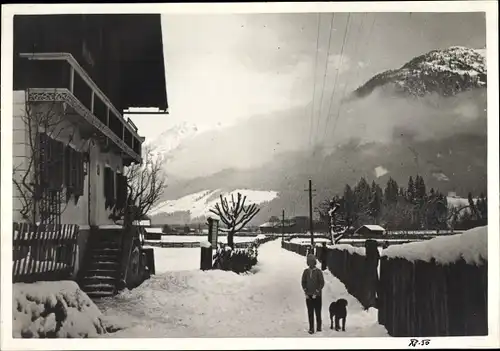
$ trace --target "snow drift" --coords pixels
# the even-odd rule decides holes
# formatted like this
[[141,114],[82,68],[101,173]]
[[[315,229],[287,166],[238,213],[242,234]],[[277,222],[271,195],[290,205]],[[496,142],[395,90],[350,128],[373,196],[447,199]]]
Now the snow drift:
[[108,318],[103,316],[98,308],[92,301],[79,287],[74,281],[58,281],[56,282],[38,282],[30,284],[20,283],[13,284],[13,338],[80,338],[93,337],[110,332],[118,331],[122,328]]
[[429,262],[432,258],[439,264],[449,264],[457,261],[461,259],[465,260],[468,264],[473,264],[480,265],[483,260],[487,260],[487,243],[488,235],[487,226],[482,226],[463,232],[465,233],[450,236],[438,237],[425,241],[391,246],[382,251],[382,255],[391,258],[403,258],[412,262],[418,260]]

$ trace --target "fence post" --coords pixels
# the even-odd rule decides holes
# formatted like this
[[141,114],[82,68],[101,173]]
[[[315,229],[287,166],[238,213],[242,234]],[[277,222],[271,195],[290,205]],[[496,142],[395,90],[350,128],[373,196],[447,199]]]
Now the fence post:
[[211,246],[209,247],[201,247],[201,256],[200,269],[203,270],[211,270],[213,267],[212,254],[213,250]]
[[378,274],[377,270],[379,259],[379,254],[376,240],[365,240],[365,246],[366,254],[364,274],[365,278],[366,300],[366,306],[367,308],[376,306],[376,295],[378,279]]

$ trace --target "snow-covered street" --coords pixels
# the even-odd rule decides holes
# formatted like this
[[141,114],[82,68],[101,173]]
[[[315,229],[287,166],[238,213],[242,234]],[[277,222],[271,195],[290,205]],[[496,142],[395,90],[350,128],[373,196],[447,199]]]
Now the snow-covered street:
[[[109,337],[270,337],[310,337],[307,333],[307,315],[304,296],[300,286],[300,277],[306,265],[304,257],[282,249],[279,239],[262,245],[259,249],[259,263],[254,267],[253,274],[241,275],[229,272],[215,270],[204,272],[198,269],[170,271],[159,273],[132,291],[126,291],[113,298],[99,301],[98,305],[103,313],[113,319],[127,324],[127,328],[116,333],[105,335]],[[350,336],[359,337],[366,336],[370,337],[387,336],[385,328],[377,323],[376,309],[365,311],[357,300],[348,294],[343,284],[329,273],[325,272],[325,287],[323,293],[323,332],[314,334],[313,337],[343,337]],[[339,298],[345,298],[349,301],[346,332],[336,332],[329,329],[328,306],[332,301]],[[199,249],[187,249],[194,250],[199,254]]]

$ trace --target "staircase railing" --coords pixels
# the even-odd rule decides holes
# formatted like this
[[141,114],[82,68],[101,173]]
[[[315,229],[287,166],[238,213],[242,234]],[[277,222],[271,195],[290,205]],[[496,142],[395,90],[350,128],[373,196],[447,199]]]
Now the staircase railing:
[[131,212],[132,210],[131,208],[127,208],[124,221],[124,224],[121,247],[122,245],[122,254],[120,272],[120,284],[119,289],[124,289],[127,285],[127,278],[130,260],[132,252],[134,236],[134,230],[132,218],[134,218]]

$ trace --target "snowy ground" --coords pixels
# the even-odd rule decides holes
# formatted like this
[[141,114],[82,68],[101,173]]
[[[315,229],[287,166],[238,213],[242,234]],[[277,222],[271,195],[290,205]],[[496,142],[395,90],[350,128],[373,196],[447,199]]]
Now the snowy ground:
[[153,247],[145,246],[145,248],[153,248],[154,252],[155,268],[156,274],[160,274],[174,271],[195,270],[200,268],[201,250],[200,248],[171,248]]
[[[107,336],[111,337],[302,337],[307,336],[307,315],[303,293],[300,287],[300,278],[305,265],[305,258],[292,252],[280,248],[280,241],[273,241],[262,245],[259,249],[259,262],[255,267],[254,274],[242,275],[217,270],[204,272],[197,269],[170,271],[156,275],[134,290],[125,292],[113,298],[103,300],[97,303],[105,315],[112,316],[128,323],[129,328]],[[357,300],[348,294],[343,284],[329,273],[325,272],[326,284],[323,293],[323,332],[314,334],[314,337],[366,337],[388,336],[385,328],[377,323],[376,309],[365,311]],[[345,297],[349,302],[346,332],[336,332],[329,329],[328,314],[328,305],[332,300]],[[191,251],[200,253],[198,249],[186,249]],[[187,260],[180,259],[180,263],[184,264],[188,261]]]

